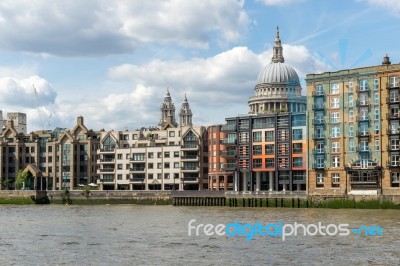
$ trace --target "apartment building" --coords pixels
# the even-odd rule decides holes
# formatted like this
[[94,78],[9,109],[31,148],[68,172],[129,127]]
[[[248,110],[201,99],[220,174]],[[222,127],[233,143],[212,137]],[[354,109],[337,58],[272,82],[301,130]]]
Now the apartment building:
[[400,64],[391,64],[389,57],[385,56],[381,65],[307,75],[306,79],[308,96],[307,100],[308,124],[310,128],[308,145],[309,149],[308,189],[310,194],[358,194],[369,195],[399,193],[400,162],[399,133],[399,96]]

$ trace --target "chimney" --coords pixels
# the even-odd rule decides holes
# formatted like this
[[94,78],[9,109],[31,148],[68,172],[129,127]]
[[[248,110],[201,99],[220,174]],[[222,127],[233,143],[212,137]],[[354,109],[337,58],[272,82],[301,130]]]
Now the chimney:
[[391,63],[389,58],[387,54],[386,55],[383,59],[382,65],[390,65]]

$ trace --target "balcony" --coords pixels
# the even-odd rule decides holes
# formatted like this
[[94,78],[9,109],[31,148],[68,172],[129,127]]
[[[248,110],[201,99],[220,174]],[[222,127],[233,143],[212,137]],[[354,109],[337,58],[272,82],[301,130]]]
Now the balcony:
[[225,132],[229,132],[236,131],[236,127],[237,129],[236,125],[223,125],[221,129],[221,131]]
[[326,152],[325,148],[323,149],[318,149],[313,151],[313,154],[316,155],[320,155],[324,156]]
[[400,162],[398,161],[389,161],[391,160],[387,161],[387,167],[393,168],[397,168],[400,167]]
[[128,169],[132,172],[140,172],[145,171],[145,167],[143,166],[139,166],[130,168]]
[[222,140],[222,144],[227,145],[236,145],[237,143],[236,139],[230,139],[226,138]]
[[371,151],[372,150],[368,147],[358,147],[357,152],[360,153],[370,153]]
[[145,177],[137,177],[133,178],[130,178],[129,181],[131,183],[139,183],[137,182],[141,183],[144,183],[145,179]]
[[357,116],[357,121],[360,122],[369,122],[370,120],[369,116],[367,115],[363,115],[365,116]]
[[105,158],[97,160],[98,163],[114,163],[115,161],[115,159],[113,158]]
[[393,82],[389,84],[388,89],[390,90],[395,89],[399,89],[400,85],[400,81],[395,81],[397,82]]
[[361,138],[370,138],[371,136],[369,132],[367,131],[358,131],[357,134],[358,137]]
[[313,105],[312,106],[312,110],[316,111],[325,110],[325,105],[323,104],[315,104]]
[[399,151],[400,150],[400,146],[398,144],[396,145],[387,145],[387,151]]
[[386,116],[387,119],[392,120],[398,120],[400,118],[399,113],[387,113]]
[[236,164],[234,163],[224,163],[226,164],[222,164],[221,169],[224,170],[231,171],[236,170]]
[[387,97],[386,99],[386,103],[389,104],[399,104],[399,96],[395,97]]
[[100,149],[100,153],[114,153],[115,152],[115,148],[114,147],[112,148],[102,148]]
[[357,100],[356,102],[356,106],[359,107],[370,107],[370,105],[369,101],[363,101]]
[[312,94],[313,97],[324,97],[324,99],[326,95],[324,91],[313,91]]
[[325,125],[325,120],[321,119],[313,119],[312,124],[315,125]]
[[390,135],[398,135],[400,134],[400,130],[399,128],[395,129],[388,128],[387,131],[389,136]]
[[199,167],[195,166],[185,166],[181,167],[181,170],[187,172],[197,172],[199,171]]
[[325,135],[323,134],[313,134],[313,139],[316,140],[320,140],[325,139]]
[[181,149],[184,150],[197,150],[199,146],[196,144],[185,144],[181,146]]
[[195,161],[199,160],[199,156],[197,155],[183,155],[185,156],[181,156],[181,159],[184,161]]
[[312,166],[313,169],[325,169],[325,163],[318,163],[320,164],[314,163]]
[[370,92],[370,88],[367,86],[361,87],[363,86],[357,86],[356,88],[356,92],[359,93],[368,93]]
[[227,158],[232,157],[236,157],[236,151],[234,150],[230,151],[222,151],[220,152],[220,156],[225,158],[229,157]]
[[103,169],[98,169],[100,173],[113,173],[115,170],[115,168],[101,168]]
[[184,177],[180,179],[182,180],[182,181],[186,183],[187,182],[198,182],[199,177]]

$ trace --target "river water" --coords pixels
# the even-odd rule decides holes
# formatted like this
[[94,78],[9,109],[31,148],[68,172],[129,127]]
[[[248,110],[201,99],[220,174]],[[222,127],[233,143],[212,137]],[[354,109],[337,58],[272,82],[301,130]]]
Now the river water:
[[[314,209],[301,209],[190,207],[125,205],[90,206],[56,205],[14,206],[0,205],[0,265],[258,265],[263,264],[286,265],[365,265],[400,265],[400,211],[396,210]],[[192,224],[227,224],[237,221],[241,223],[255,223],[259,221],[265,224],[278,222],[312,224],[331,224],[348,223],[352,229],[364,225],[379,225],[383,230],[383,236],[369,236],[352,234],[348,236],[306,236],[302,235],[287,237],[284,242],[281,237],[257,236],[247,241],[244,236],[208,236],[201,232],[199,236],[188,236],[188,222],[193,219],[197,220]]]

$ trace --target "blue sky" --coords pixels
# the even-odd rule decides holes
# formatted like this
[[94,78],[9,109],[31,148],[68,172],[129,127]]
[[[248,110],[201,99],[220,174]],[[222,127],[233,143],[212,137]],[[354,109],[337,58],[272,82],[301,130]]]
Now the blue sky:
[[319,0],[256,0],[252,1],[222,0],[190,1],[186,0],[122,1],[90,0],[85,1],[3,0],[0,5],[0,108],[4,112],[26,112],[28,116],[28,130],[49,129],[57,127],[73,127],[77,115],[83,115],[88,128],[112,130],[135,129],[144,126],[153,126],[159,122],[159,107],[168,86],[178,112],[186,92],[196,124],[208,125],[223,122],[226,117],[248,112],[247,99],[252,95],[258,73],[270,62],[275,30],[279,24],[286,63],[295,68],[302,79],[306,74],[379,64],[386,53],[390,56],[392,63],[399,63],[400,0],[341,0],[337,1]]

